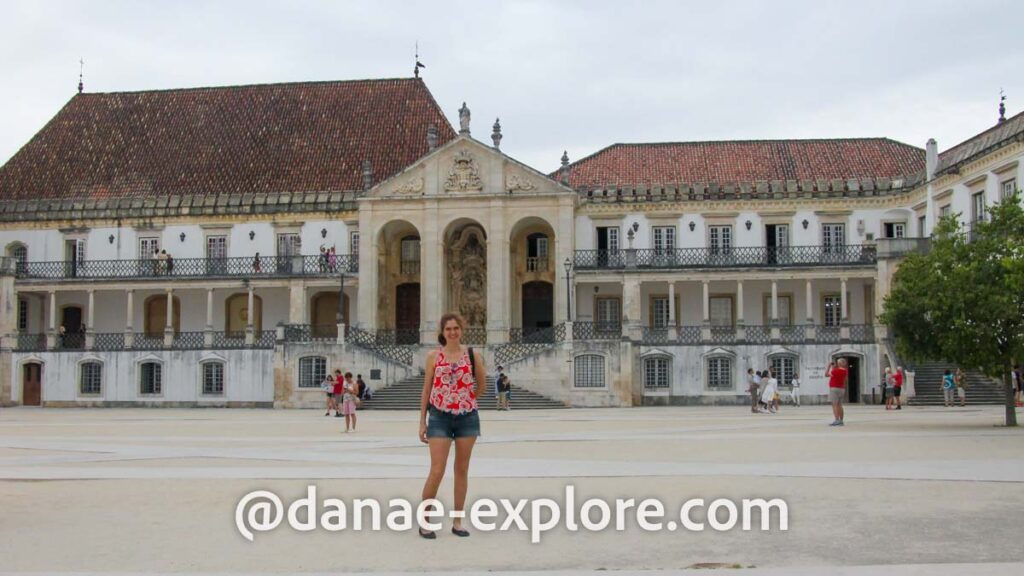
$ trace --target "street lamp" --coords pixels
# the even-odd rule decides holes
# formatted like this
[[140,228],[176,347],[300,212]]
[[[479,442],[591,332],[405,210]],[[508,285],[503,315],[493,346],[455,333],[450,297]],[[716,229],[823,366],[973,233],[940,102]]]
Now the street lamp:
[[572,321],[571,308],[571,299],[570,276],[572,268],[572,263],[568,257],[567,257],[564,263],[566,274],[567,302],[566,300],[567,312],[566,321],[570,322]]

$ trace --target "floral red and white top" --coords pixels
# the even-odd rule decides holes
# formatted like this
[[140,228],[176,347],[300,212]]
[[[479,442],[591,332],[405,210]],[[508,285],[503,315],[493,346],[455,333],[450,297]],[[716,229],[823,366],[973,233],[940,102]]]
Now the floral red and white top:
[[446,412],[456,414],[463,414],[472,412],[478,408],[475,392],[476,385],[468,352],[463,354],[461,358],[453,364],[448,361],[444,354],[443,350],[439,350],[435,362],[434,378],[430,394],[430,404],[437,409]]

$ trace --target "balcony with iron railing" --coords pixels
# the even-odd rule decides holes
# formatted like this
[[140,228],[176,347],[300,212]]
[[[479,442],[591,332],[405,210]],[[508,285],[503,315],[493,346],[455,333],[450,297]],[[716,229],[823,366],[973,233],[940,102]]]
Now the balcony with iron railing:
[[358,274],[358,255],[338,255],[328,259],[320,255],[307,256],[277,256],[210,258],[185,258],[169,260],[147,259],[22,262],[11,267],[17,279],[23,281],[82,280],[110,280],[114,279],[167,281],[212,278],[243,278],[248,279],[290,277],[326,278]]
[[[99,333],[71,333],[54,335],[52,347],[48,347],[48,339],[46,333],[18,333],[15,343],[15,351],[22,352],[45,351],[65,352],[80,351],[119,351],[130,350],[141,351],[223,349],[272,349],[276,341],[276,334],[274,330],[255,331],[251,344],[247,338],[245,332],[227,332],[181,331],[173,333],[169,346],[163,333],[129,333],[121,332]],[[208,346],[206,337],[210,334],[212,341]]]
[[702,248],[590,250],[576,250],[574,256],[574,266],[577,271],[626,270],[706,269],[725,268],[748,268],[753,267],[776,268],[873,266],[876,262],[876,247],[872,244],[860,245]]
[[874,326],[867,324],[848,324],[846,328],[847,337],[840,326],[827,326],[819,325],[809,326],[814,329],[809,332],[807,325],[785,325],[777,326],[777,332],[769,325],[744,325],[710,326],[705,329],[700,326],[680,326],[673,329],[661,326],[651,327],[643,327],[641,343],[645,345],[719,345],[752,344],[764,345],[771,344],[834,344],[842,342],[867,344],[876,342]]

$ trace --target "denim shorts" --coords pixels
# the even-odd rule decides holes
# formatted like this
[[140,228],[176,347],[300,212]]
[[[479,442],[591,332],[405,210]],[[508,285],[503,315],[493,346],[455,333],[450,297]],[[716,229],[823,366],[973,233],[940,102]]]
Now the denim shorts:
[[442,411],[430,405],[427,432],[427,438],[450,438],[475,437],[480,436],[480,423],[478,411],[474,411],[458,415]]

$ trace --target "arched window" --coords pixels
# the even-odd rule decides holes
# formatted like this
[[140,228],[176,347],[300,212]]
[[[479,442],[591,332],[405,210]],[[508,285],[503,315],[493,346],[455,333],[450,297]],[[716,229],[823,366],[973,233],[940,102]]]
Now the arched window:
[[225,366],[224,362],[218,361],[205,361],[201,363],[202,395],[224,395],[224,382]]
[[706,369],[706,386],[709,391],[730,391],[734,389],[733,374],[733,358],[725,354],[710,356],[705,359]]
[[102,392],[102,363],[95,361],[88,361],[80,364],[79,385],[79,391],[80,395],[100,395]]
[[139,364],[139,374],[140,394],[145,395],[158,395],[162,394],[162,363],[151,361]]
[[299,370],[298,387],[307,389],[312,388],[319,388],[327,373],[326,366],[326,358],[318,356],[302,357],[299,362]]
[[605,360],[603,356],[594,354],[576,356],[574,364],[575,368],[574,383],[574,387],[579,388],[598,388],[605,387]]
[[420,270],[420,238],[417,236],[407,236],[401,239],[400,250],[400,260],[401,272],[403,275],[408,274],[418,274]]
[[668,389],[671,385],[671,375],[672,361],[671,357],[665,356],[653,356],[644,359],[644,387],[648,389]]
[[779,386],[790,386],[799,365],[798,357],[791,354],[775,354],[769,357],[769,363],[773,377],[777,379]]
[[11,244],[8,248],[8,256],[14,260],[17,274],[27,274],[28,251],[27,246],[19,242]]

